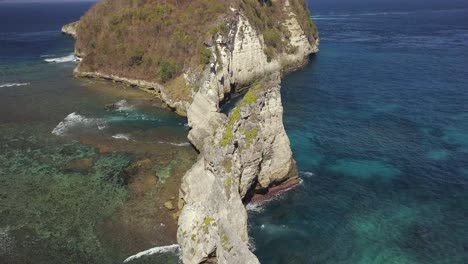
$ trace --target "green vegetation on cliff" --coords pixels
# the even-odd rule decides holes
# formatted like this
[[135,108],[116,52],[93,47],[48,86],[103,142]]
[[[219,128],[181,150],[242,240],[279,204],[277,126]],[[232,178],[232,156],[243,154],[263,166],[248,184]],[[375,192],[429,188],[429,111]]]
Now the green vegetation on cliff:
[[[111,74],[133,79],[138,79],[163,83],[171,82],[189,67],[193,70],[200,71],[209,63],[213,56],[205,44],[211,42],[216,34],[228,35],[229,29],[228,19],[236,16],[236,12],[231,11],[231,7],[242,12],[258,32],[264,36],[266,47],[265,52],[270,59],[280,52],[289,51],[287,41],[289,32],[285,29],[284,23],[289,14],[285,12],[285,0],[270,1],[266,0],[103,0],[95,5],[87,14],[83,16],[79,25],[76,48],[79,53],[85,56],[81,66],[81,71],[98,71],[105,74]],[[312,22],[304,0],[289,0],[290,8],[311,41],[316,37],[316,29]],[[190,89],[184,89],[185,93],[182,97],[187,97]],[[177,89],[177,85],[172,85],[173,89]]]
[[291,11],[293,12],[301,27],[311,42],[318,37],[317,29],[310,17],[309,11],[305,1],[303,0],[279,0],[274,1],[270,0],[241,0],[239,5],[249,20],[258,31],[263,35],[266,47],[265,52],[268,58],[271,59],[278,53],[282,52],[289,51],[291,48],[287,40],[290,36],[290,32],[286,30],[284,24],[289,15],[289,14],[285,12],[285,3],[288,1]]
[[114,74],[124,77],[165,83],[179,75],[187,64],[193,65],[206,64],[210,56],[203,46],[203,41],[210,28],[221,21],[220,15],[226,12],[226,6],[223,1],[213,0],[193,1],[181,0],[177,1],[173,0],[162,1],[154,0],[104,0],[95,5],[82,19],[78,29],[77,50],[85,55],[82,65],[84,71],[98,71],[110,74]]

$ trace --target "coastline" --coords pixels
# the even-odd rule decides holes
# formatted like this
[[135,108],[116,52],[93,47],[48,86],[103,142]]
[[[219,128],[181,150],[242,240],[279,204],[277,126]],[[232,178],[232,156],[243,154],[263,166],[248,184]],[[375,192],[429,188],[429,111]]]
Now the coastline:
[[[108,81],[122,83],[122,84],[137,88],[153,96],[165,104],[171,109],[181,116],[186,116],[186,112],[181,112],[171,106],[164,98],[162,91],[162,86],[157,83],[140,80],[136,80],[124,78],[113,75],[108,75],[95,72],[80,72],[77,67],[74,72],[74,76],[78,78],[85,78],[100,79]],[[295,166],[288,173],[288,178],[277,183],[273,183],[266,188],[254,192],[252,196],[244,198],[249,204],[256,205],[267,202],[289,191],[293,190],[301,184],[301,180],[297,172],[297,168]],[[280,79],[281,78],[290,73],[304,68],[308,64],[311,55],[313,57],[318,50],[306,57],[301,62],[286,68],[281,71]],[[177,231],[177,228],[173,229],[171,227],[169,234],[176,235]],[[175,212],[174,218],[177,223],[179,212]],[[177,205],[177,199],[171,199],[173,206]],[[174,243],[174,240],[168,240],[166,244]],[[152,250],[158,253],[158,247]],[[169,212],[173,210],[165,208]],[[164,246],[165,244],[160,244],[160,246]],[[147,249],[147,253],[151,251]],[[146,253],[138,253],[141,255]]]
[[[167,93],[168,88],[158,83],[126,78],[113,74],[105,74],[99,71],[91,72],[81,71],[79,66],[87,60],[82,61],[74,71],[75,77],[99,78],[123,83],[136,87],[159,98],[180,115],[187,117],[190,128],[188,139],[199,153],[198,161],[186,173],[181,184],[179,198],[181,202],[177,238],[184,263],[201,263],[215,258],[222,263],[240,262],[249,263],[259,263],[248,244],[247,213],[242,201],[252,194],[253,188],[260,190],[254,200],[268,199],[295,186],[300,182],[287,135],[284,129],[282,118],[283,112],[280,89],[281,76],[306,66],[311,55],[318,52],[319,37],[311,39],[306,36],[287,1],[282,11],[287,15],[284,26],[290,35],[289,42],[294,51],[278,53],[273,60],[264,53],[265,43],[262,37],[243,14],[235,13],[229,19],[228,38],[219,38],[207,47],[212,53],[211,63],[201,72],[188,68],[182,76],[186,86],[191,88],[191,98],[174,103]],[[244,91],[243,99],[230,114],[220,113],[220,106],[225,98]],[[203,190],[210,185],[211,192],[207,194]],[[193,85],[199,83],[199,87],[194,90]],[[263,192],[263,199],[258,195]],[[194,235],[200,239],[193,239]]]
[[[0,9],[0,41],[5,44],[0,52],[0,183],[0,262],[12,264],[108,264],[123,263],[180,264],[185,256],[185,263],[252,264],[371,262],[375,264],[403,263],[467,263],[468,223],[465,215],[468,210],[468,116],[463,110],[468,102],[466,64],[468,52],[468,9],[446,9],[450,3],[403,4],[354,2],[338,4],[307,1],[323,36],[321,54],[308,56],[294,67],[285,67],[270,77],[252,74],[253,79],[244,78],[251,70],[266,69],[260,55],[266,46],[253,50],[253,39],[232,38],[244,48],[238,49],[226,31],[203,42],[196,40],[200,34],[190,34],[190,53],[195,55],[185,63],[170,54],[185,55],[173,45],[163,52],[156,52],[154,46],[175,41],[153,31],[154,21],[137,21],[126,14],[157,14],[151,11],[162,1],[143,0],[122,9],[128,0],[104,0],[95,2],[26,4],[8,0]],[[96,49],[84,49],[67,33],[58,31],[64,24],[87,16],[100,22],[83,27],[82,43],[96,42]],[[185,4],[199,3],[269,3],[255,0],[178,0],[176,21],[186,15],[194,25],[200,16],[195,12],[185,12]],[[175,83],[161,79],[154,59],[158,54],[178,65]],[[171,98],[196,101],[184,114],[167,105],[155,87],[159,83]],[[287,131],[294,160],[280,159],[281,166],[267,168],[279,162],[276,153],[289,153],[281,125]],[[200,44],[212,51],[211,63],[198,65],[197,51]],[[139,46],[144,48],[143,64],[130,66],[130,56]],[[72,49],[84,56],[80,69],[91,74],[87,77],[72,73],[78,64]],[[98,2],[109,2],[109,8],[83,15]],[[119,79],[91,76],[93,71],[115,75]],[[227,29],[235,33],[235,20],[230,16]],[[273,5],[288,1],[293,4],[303,0],[272,0]],[[222,20],[212,20],[205,28],[222,24]],[[116,16],[124,19],[120,25],[111,22]],[[138,85],[142,79],[151,82],[145,88]],[[127,24],[131,27],[118,38],[117,30],[125,30]],[[280,21],[281,13],[277,11],[273,22]],[[296,49],[281,49],[291,55]],[[115,49],[121,41],[126,49]],[[242,52],[250,54],[234,61]],[[177,84],[184,88],[174,93]],[[177,28],[182,32],[190,27]]]
[[138,88],[160,100],[176,113],[181,116],[186,116],[186,111],[187,107],[185,102],[173,102],[169,97],[164,91],[163,86],[155,82],[151,82],[143,80],[131,79],[110,74],[106,74],[98,72],[84,72],[79,70],[79,64],[74,70],[74,76],[79,78],[83,78],[100,79],[115,82],[121,83],[129,86]]
[[[79,143],[93,148],[97,155],[113,155],[117,153],[124,153],[133,157],[124,170],[129,197],[113,214],[112,217],[99,224],[97,228],[97,233],[102,242],[122,253],[127,257],[138,252],[153,247],[176,243],[177,225],[177,215],[180,210],[178,206],[178,195],[181,182],[185,172],[195,161],[197,154],[190,145],[173,143],[182,141],[181,134],[176,136],[170,131],[162,131],[156,127],[151,131],[134,131],[129,139],[120,139],[116,137],[107,137],[87,135],[79,136],[74,136]],[[105,104],[100,105],[107,113],[120,112],[124,115],[131,114],[133,110],[145,109],[156,106],[165,112],[173,114],[160,99],[150,99],[143,90],[125,89],[125,83],[114,84],[105,80],[86,84],[93,94],[105,88],[107,93],[118,98],[125,98],[129,100],[125,105],[131,110],[122,110],[118,108],[108,109]],[[91,170],[86,159],[77,159],[70,162],[65,168],[71,172],[76,171],[84,172]],[[152,137],[160,140],[145,142]],[[164,206],[169,202],[173,204],[171,208]]]

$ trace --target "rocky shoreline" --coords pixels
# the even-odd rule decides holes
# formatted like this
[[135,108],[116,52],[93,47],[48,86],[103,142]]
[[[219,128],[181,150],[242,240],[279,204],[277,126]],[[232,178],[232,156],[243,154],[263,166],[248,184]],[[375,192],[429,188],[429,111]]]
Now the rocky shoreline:
[[[318,52],[318,39],[309,40],[299,24],[289,5],[289,1],[285,1],[284,12],[288,17],[284,26],[289,32],[289,41],[295,52],[283,53],[272,59],[266,56],[264,39],[253,27],[247,17],[235,10],[226,21],[228,37],[219,37],[207,46],[214,56],[202,75],[194,76],[189,69],[184,75],[184,81],[189,82],[195,78],[201,85],[196,91],[192,90],[191,100],[185,101],[177,101],[168,94],[163,84],[120,77],[112,74],[82,71],[79,65],[75,70],[75,76],[108,79],[138,87],[160,98],[178,113],[187,116],[191,129],[188,136],[189,140],[200,153],[197,161],[183,178],[179,196],[182,208],[178,223],[177,237],[183,262],[187,264],[210,263],[260,263],[250,250],[247,226],[247,215],[244,203],[248,200],[254,203],[270,199],[275,195],[295,187],[300,183],[287,136],[282,122],[283,114],[280,89],[280,80],[282,75],[305,65],[310,54]],[[220,112],[221,105],[226,97],[246,86],[250,87],[236,107],[227,115]],[[73,35],[69,26],[63,31]]]
[[167,94],[164,89],[162,85],[155,82],[150,82],[142,80],[132,79],[122,77],[110,74],[106,74],[98,72],[89,72],[81,71],[79,65],[74,71],[74,76],[84,78],[91,78],[107,80],[120,83],[131,86],[136,87],[159,99],[178,114],[182,116],[186,116],[186,110],[188,107],[188,102],[177,101],[173,101]]

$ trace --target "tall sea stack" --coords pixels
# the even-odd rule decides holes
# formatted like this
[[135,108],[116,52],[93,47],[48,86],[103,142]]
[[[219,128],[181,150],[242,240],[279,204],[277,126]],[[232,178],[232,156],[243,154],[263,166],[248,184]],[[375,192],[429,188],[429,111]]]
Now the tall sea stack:
[[[180,192],[181,209],[177,237],[184,263],[259,263],[255,255],[250,251],[245,204],[253,198],[266,193],[272,188],[294,185],[298,178],[295,164],[282,120],[283,116],[280,89],[280,79],[283,74],[303,66],[308,60],[309,55],[318,51],[318,34],[303,0],[104,0],[96,4],[71,30],[76,38],[76,55],[83,59],[75,70],[75,76],[103,78],[128,83],[159,97],[178,113],[187,116],[190,129],[189,140],[200,153],[198,160],[184,177]],[[243,96],[227,115],[221,109],[234,96]]]

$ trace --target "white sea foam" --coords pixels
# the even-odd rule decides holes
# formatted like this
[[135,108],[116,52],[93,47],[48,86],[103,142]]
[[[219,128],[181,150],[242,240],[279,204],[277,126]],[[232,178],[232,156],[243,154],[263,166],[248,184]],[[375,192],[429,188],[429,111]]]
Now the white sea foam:
[[169,142],[168,144],[175,146],[182,147],[191,146],[191,143],[187,142],[177,143]]
[[284,224],[280,224],[266,223],[267,224],[262,224],[260,227],[262,231],[270,236],[279,237],[281,237],[285,235],[294,235],[298,237],[301,237],[305,235],[304,231],[293,228],[290,227]]
[[79,59],[73,54],[68,55],[63,57],[51,58],[44,59],[45,62],[52,63],[61,63],[70,62],[79,61]]
[[176,143],[174,142],[159,141],[156,143],[163,144],[167,144],[175,146],[182,147],[191,146],[191,143],[187,142]]
[[10,87],[23,86],[27,86],[31,84],[29,83],[2,83],[4,84],[0,84],[0,88]]
[[70,114],[53,129],[52,133],[58,136],[64,135],[65,134],[71,129],[78,127],[94,127],[100,130],[104,129],[106,125],[105,126],[105,122],[101,119],[95,118],[87,118],[78,114],[77,115],[75,112]]
[[161,122],[161,120],[155,117],[149,116],[144,114],[140,114],[133,112],[122,112],[120,112],[125,114],[123,115],[117,115],[111,116],[104,118],[110,123],[115,123],[133,121],[144,121]]
[[356,13],[340,14],[330,13],[326,15],[314,15],[310,17],[314,20],[335,20],[354,19],[358,19],[359,17],[366,16],[397,16],[408,15],[412,13],[410,12],[367,12],[365,13]]
[[365,13],[360,13],[356,15],[365,16],[378,16],[395,15],[408,15],[412,13],[410,12],[369,12]]
[[261,213],[264,210],[263,203],[250,203],[246,205],[246,210],[249,212]]
[[120,100],[114,104],[116,108],[117,111],[127,112],[128,111],[132,111],[136,108],[134,106],[129,104],[126,100]]
[[339,17],[317,17],[313,18],[313,20],[344,20],[347,18]]
[[126,141],[130,140],[130,136],[126,134],[115,134],[117,135],[113,135],[112,138],[117,139],[128,140]]
[[160,254],[169,253],[179,254],[180,248],[180,246],[176,244],[171,245],[159,247],[156,247],[139,253],[129,257],[122,262],[125,263],[144,256],[148,256],[156,254]]
[[256,250],[255,240],[251,237],[249,236],[248,244],[248,248],[249,248],[251,252],[255,252]]
[[314,173],[305,171],[301,171],[300,174],[302,177],[308,178],[314,176]]
[[12,235],[11,236],[11,231],[9,226],[8,226],[4,228],[0,228],[0,254],[4,255],[9,253],[13,250],[15,245],[15,241]]

